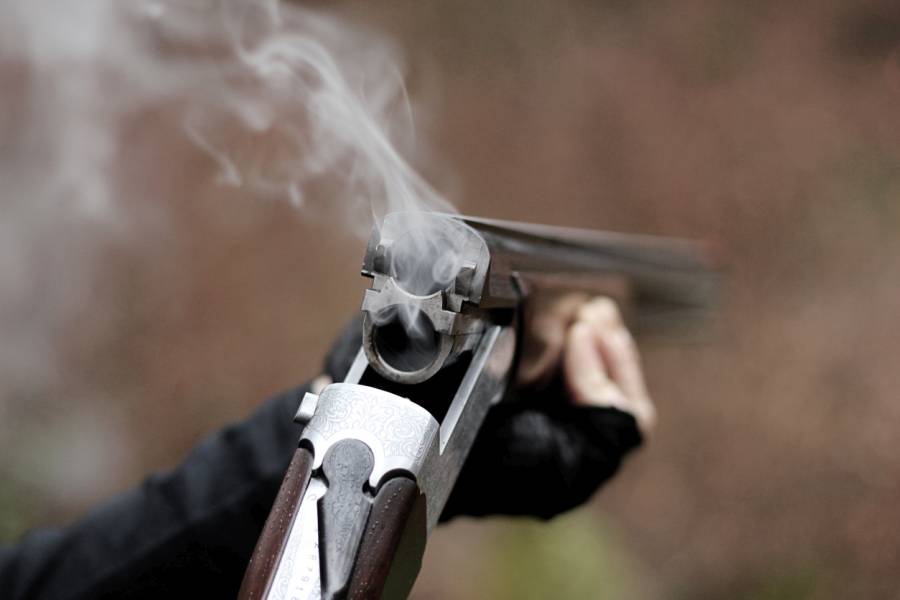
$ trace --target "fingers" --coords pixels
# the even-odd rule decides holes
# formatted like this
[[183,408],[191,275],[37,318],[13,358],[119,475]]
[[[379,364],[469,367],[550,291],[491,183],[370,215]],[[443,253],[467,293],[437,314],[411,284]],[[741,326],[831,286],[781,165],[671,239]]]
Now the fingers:
[[633,415],[643,433],[648,433],[655,423],[655,410],[646,388],[637,347],[631,335],[625,326],[618,308],[612,300],[605,298],[597,298],[583,305],[577,313],[576,320],[567,333],[563,358],[563,373],[573,404],[584,406],[613,407]]
[[579,307],[587,301],[587,296],[582,293],[569,293],[564,295],[550,296],[541,296],[531,301],[526,308],[525,335],[522,360],[517,373],[518,384],[527,386],[538,386],[553,376],[557,369],[564,349],[567,331],[574,319]]
[[637,347],[631,334],[625,325],[616,303],[607,298],[596,298],[582,306],[577,315],[578,322],[590,323],[597,346],[610,377],[628,397],[644,397],[648,396],[641,366],[641,360]]
[[597,345],[594,324],[582,321],[578,321],[568,331],[563,357],[563,372],[566,383],[574,404],[585,406],[606,406],[614,404],[620,404],[624,401],[622,391],[608,376],[605,363]]

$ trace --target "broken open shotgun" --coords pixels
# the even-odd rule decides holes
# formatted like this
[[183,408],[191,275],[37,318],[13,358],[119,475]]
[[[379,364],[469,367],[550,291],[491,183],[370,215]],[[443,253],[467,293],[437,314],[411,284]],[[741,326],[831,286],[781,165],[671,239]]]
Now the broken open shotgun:
[[[245,575],[240,594],[241,599],[334,600],[345,598],[406,598],[419,570],[426,538],[434,528],[488,409],[505,397],[517,357],[521,304],[536,287],[597,292],[614,296],[624,306],[630,325],[639,331],[673,323],[680,324],[707,313],[717,279],[702,246],[684,241],[429,213],[410,220],[401,213],[390,213],[372,233],[361,272],[374,281],[364,296],[362,344],[345,380],[303,397],[295,418],[305,428]],[[423,220],[430,230],[446,232],[447,251],[458,257],[448,283],[438,289],[411,286],[393,258]],[[409,324],[393,317],[401,310],[414,315],[417,340],[407,338]]]

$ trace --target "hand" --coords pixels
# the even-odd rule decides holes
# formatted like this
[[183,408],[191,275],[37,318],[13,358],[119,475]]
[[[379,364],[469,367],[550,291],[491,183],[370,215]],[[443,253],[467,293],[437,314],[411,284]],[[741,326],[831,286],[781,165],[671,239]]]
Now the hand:
[[[516,398],[491,408],[442,515],[443,521],[458,515],[525,514],[548,518],[584,503],[600,485],[616,472],[624,456],[639,445],[654,423],[655,413],[643,379],[638,351],[613,300],[572,295],[559,297],[540,296],[526,306],[523,356],[516,378]],[[325,383],[343,378],[360,344],[360,324],[355,320],[340,338],[327,359]]]
[[519,388],[535,390],[545,386],[561,374],[572,405],[616,408],[634,416],[643,434],[648,434],[655,424],[655,409],[646,389],[638,350],[615,302],[605,296],[589,299],[586,295],[573,293],[554,296],[544,293],[526,306],[523,358],[516,377]]

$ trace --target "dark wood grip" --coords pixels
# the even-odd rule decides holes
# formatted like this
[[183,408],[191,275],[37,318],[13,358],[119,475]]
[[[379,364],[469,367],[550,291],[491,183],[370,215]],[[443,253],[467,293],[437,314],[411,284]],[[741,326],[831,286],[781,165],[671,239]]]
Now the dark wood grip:
[[253,553],[243,580],[238,596],[239,600],[258,600],[265,597],[271,585],[293,523],[310,479],[314,457],[310,451],[304,448],[298,448],[292,459]]
[[348,600],[406,599],[420,569],[425,546],[426,528],[424,496],[419,494],[418,487],[413,480],[403,477],[397,477],[386,482],[375,497],[360,546],[347,594]]

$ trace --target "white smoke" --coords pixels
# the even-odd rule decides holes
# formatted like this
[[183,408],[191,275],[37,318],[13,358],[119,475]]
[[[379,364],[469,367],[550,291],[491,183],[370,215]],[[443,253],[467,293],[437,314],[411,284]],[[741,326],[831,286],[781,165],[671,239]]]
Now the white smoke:
[[[9,394],[38,394],[57,377],[60,335],[83,307],[97,302],[94,269],[104,239],[126,240],[134,234],[133,200],[122,203],[123,187],[117,175],[124,123],[144,111],[160,105],[181,107],[185,134],[218,165],[220,184],[237,187],[249,198],[283,198],[311,217],[328,219],[366,238],[375,220],[390,211],[452,211],[452,206],[406,162],[397,145],[411,146],[415,133],[401,52],[389,39],[331,16],[277,0],[78,0],[8,0],[0,5],[0,133],[3,143],[0,153],[0,357],[0,410],[5,410]],[[328,202],[308,190],[329,185]],[[153,164],[144,176],[151,181]]]
[[[90,264],[58,264],[67,277],[48,276],[58,287],[61,306],[51,306],[34,321],[3,318],[20,303],[30,303],[42,281],[32,267],[57,235],[91,239],[99,227],[113,233],[129,221],[117,202],[115,171],[119,131],[124,118],[165,101],[184,106],[185,134],[218,163],[220,183],[241,188],[249,197],[283,197],[311,215],[339,215],[341,224],[365,238],[375,219],[391,211],[452,211],[452,206],[411,167],[396,148],[395,140],[413,134],[412,110],[405,91],[403,57],[390,40],[327,15],[275,0],[158,0],[130,3],[116,0],[48,1],[9,0],[0,7],[0,49],[6,90],[4,115],[15,115],[2,125],[6,149],[0,160],[4,218],[0,224],[0,324],[3,328],[2,370],[20,371],[20,363],[41,364],[24,356],[31,345],[41,354],[54,344],[41,325],[65,318],[66,307],[90,288]],[[332,187],[329,206],[311,206],[305,190],[326,180]],[[61,257],[63,262],[85,256],[83,252]],[[10,335],[11,324],[25,331]]]
[[104,40],[121,32],[110,23],[110,10],[103,2],[29,2],[14,0],[0,5],[0,80],[3,88],[0,132],[4,144],[0,160],[0,203],[3,213],[0,229],[0,376],[7,388],[54,378],[54,335],[87,292],[92,263],[85,245],[91,227],[114,228],[110,173],[115,150],[114,103],[102,91],[102,72],[97,59],[103,53]]
[[[332,194],[343,213],[345,223],[356,225],[360,234],[367,235],[372,221],[359,216],[365,211],[378,217],[389,211],[451,210],[451,205],[417,174],[396,149],[394,136],[414,131],[410,105],[405,91],[402,56],[388,39],[291,4],[281,4],[272,0],[222,0],[207,2],[219,12],[219,20],[206,16],[191,22],[175,2],[157,3],[156,20],[162,35],[180,34],[193,40],[204,39],[220,42],[226,48],[208,72],[202,96],[193,99],[187,124],[190,137],[218,160],[220,167],[220,181],[259,193],[285,194],[298,208],[306,204],[305,188],[321,177],[339,175],[341,187]],[[263,139],[272,150],[261,156],[255,151]]]

